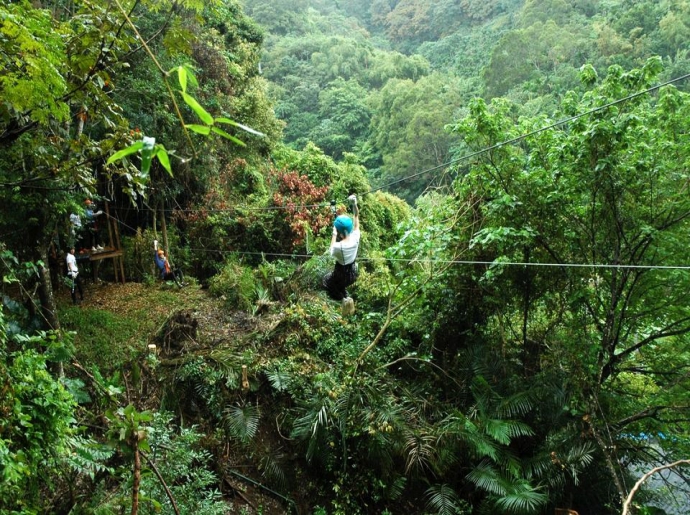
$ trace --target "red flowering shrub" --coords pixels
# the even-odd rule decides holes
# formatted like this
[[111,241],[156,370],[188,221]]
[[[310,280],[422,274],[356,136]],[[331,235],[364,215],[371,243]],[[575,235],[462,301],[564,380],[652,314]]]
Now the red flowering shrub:
[[296,247],[305,244],[307,233],[318,234],[322,229],[330,224],[332,216],[329,207],[324,205],[325,197],[328,190],[328,186],[316,187],[306,175],[301,175],[295,170],[273,170],[271,174],[271,183],[275,189],[272,199],[274,207],[282,209],[285,222],[290,228],[292,235],[291,244]]

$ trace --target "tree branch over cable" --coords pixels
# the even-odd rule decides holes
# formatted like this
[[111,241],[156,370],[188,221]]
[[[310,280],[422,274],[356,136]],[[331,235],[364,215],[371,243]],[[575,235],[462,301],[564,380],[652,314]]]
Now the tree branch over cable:
[[690,465],[690,460],[685,459],[654,468],[645,474],[637,481],[624,501],[621,515],[630,515],[630,506],[634,496],[644,482],[653,475],[663,470],[675,468],[684,465]]

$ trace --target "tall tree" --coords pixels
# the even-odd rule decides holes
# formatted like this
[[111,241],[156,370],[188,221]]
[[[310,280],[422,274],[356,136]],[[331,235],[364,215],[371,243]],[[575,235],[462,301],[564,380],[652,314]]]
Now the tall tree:
[[[660,60],[654,59],[641,69],[625,73],[618,67],[611,68],[606,79],[578,102],[573,94],[562,104],[563,116],[578,116],[566,129],[543,131],[522,140],[519,146],[505,145],[484,154],[458,186],[462,199],[476,198],[477,208],[470,244],[486,260],[488,253],[496,264],[485,271],[482,280],[485,306],[496,306],[486,323],[497,329],[494,345],[515,354],[527,384],[547,384],[553,380],[552,367],[561,367],[561,385],[568,393],[570,409],[582,419],[589,440],[599,448],[600,457],[618,494],[613,501],[620,504],[628,494],[621,459],[639,459],[638,452],[652,441],[631,443],[630,434],[672,431],[674,420],[687,421],[688,405],[678,396],[688,379],[682,368],[670,372],[652,356],[655,352],[687,354],[690,325],[690,305],[684,292],[689,279],[686,270],[673,267],[684,263],[690,204],[683,192],[688,182],[687,146],[681,143],[690,107],[688,96],[669,86],[654,94],[643,94],[605,109],[590,110],[650,87],[660,74]],[[455,128],[473,148],[490,146],[549,124],[544,118],[513,124],[510,106],[497,101],[491,110],[482,101],[474,103],[471,116]],[[678,445],[660,442],[666,460],[672,461]],[[640,384],[652,385],[656,394],[640,400]],[[583,72],[584,80],[597,80],[592,67]],[[526,264],[502,267],[502,260]],[[489,300],[500,295],[501,304]],[[550,263],[552,267],[538,267],[539,263]],[[548,451],[548,439],[541,444]]]

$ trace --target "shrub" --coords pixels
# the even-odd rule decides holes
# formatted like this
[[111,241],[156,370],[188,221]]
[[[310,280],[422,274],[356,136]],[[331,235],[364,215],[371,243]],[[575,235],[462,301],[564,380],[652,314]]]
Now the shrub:
[[250,311],[252,306],[257,284],[253,274],[252,269],[241,264],[233,258],[230,258],[223,266],[217,275],[212,278],[209,283],[209,291],[213,294],[223,299],[230,308],[241,309],[241,310]]

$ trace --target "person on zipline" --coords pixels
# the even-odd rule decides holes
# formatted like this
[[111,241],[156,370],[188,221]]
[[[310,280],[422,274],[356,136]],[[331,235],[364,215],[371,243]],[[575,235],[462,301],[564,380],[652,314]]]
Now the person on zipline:
[[342,300],[350,297],[346,289],[357,280],[357,266],[355,262],[360,241],[359,212],[356,195],[352,195],[347,199],[351,202],[354,216],[340,215],[335,219],[330,247],[330,255],[336,259],[334,270],[323,277],[322,283],[331,298],[335,300]]
[[163,249],[158,249],[158,241],[154,239],[154,261],[160,272],[161,279],[165,281],[172,280],[181,288],[183,287],[183,275],[180,269],[173,270],[171,267]]

